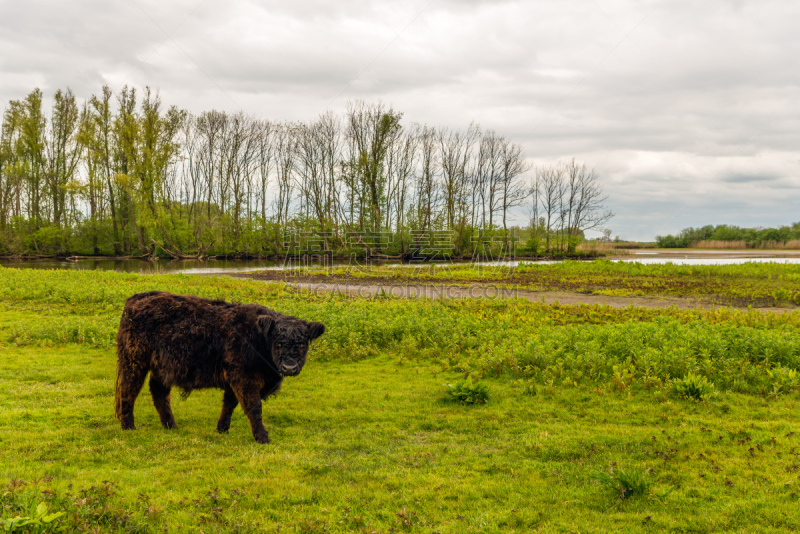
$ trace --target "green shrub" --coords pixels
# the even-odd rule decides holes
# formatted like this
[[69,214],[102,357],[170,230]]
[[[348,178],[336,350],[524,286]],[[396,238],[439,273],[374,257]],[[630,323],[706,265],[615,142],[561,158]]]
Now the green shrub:
[[678,396],[685,399],[699,401],[707,400],[717,394],[713,384],[706,377],[689,372],[683,379],[675,379],[673,382],[673,392]]
[[486,404],[489,400],[490,394],[489,392],[490,388],[488,384],[482,381],[475,382],[469,377],[458,381],[454,384],[449,384],[445,385],[445,394],[446,400],[463,404]]
[[794,369],[782,367],[779,367],[766,371],[771,383],[772,389],[769,393],[771,397],[775,398],[782,394],[788,393],[797,389],[800,384],[800,373]]

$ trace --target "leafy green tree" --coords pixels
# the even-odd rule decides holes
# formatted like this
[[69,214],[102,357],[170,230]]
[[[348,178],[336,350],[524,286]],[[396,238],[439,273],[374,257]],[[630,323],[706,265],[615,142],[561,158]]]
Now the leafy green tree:
[[[69,187],[75,176],[81,151],[80,140],[78,133],[78,126],[80,115],[76,100],[70,89],[64,91],[59,90],[55,92],[50,123],[48,141],[46,147],[47,160],[46,175],[50,197],[51,221],[57,230],[62,230],[64,226],[64,219],[68,216],[67,209],[67,195],[68,191],[76,192],[76,186]],[[65,245],[59,237],[56,245],[61,252]]]
[[91,122],[91,127],[87,126],[91,137],[83,141],[90,155],[98,160],[98,168],[95,172],[102,173],[108,193],[108,200],[111,213],[111,220],[113,232],[113,246],[114,254],[121,255],[116,196],[113,178],[115,174],[113,161],[114,149],[114,121],[111,106],[112,90],[107,86],[103,86],[100,97],[93,95],[89,101],[90,112],[87,120]]
[[351,145],[350,159],[347,163],[349,186],[355,194],[353,200],[358,199],[359,207],[359,229],[363,231],[366,228],[374,232],[381,232],[381,207],[385,200],[387,175],[385,168],[385,162],[393,142],[401,130],[400,121],[403,114],[394,112],[391,108],[386,111],[381,103],[373,106],[360,101],[348,109],[347,135]]
[[42,92],[37,88],[29,94],[21,104],[20,138],[17,146],[18,152],[19,172],[26,191],[28,221],[33,225],[33,230],[37,229],[43,224],[42,209],[42,193],[46,166],[45,139],[46,121],[42,109]]

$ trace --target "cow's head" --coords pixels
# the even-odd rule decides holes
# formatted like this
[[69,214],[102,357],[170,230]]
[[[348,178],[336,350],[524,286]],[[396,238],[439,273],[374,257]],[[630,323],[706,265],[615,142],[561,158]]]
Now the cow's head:
[[264,337],[271,348],[272,360],[280,373],[285,376],[295,376],[299,374],[306,361],[310,341],[319,337],[324,333],[325,327],[321,322],[309,322],[292,317],[284,317],[277,319],[263,314],[258,320],[258,324],[262,328]]

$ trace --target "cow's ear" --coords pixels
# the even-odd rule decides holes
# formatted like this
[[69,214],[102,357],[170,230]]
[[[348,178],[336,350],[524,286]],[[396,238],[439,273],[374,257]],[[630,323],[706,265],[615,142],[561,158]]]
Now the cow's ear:
[[260,329],[262,330],[264,334],[268,333],[272,327],[274,323],[274,318],[268,315],[262,315],[257,318],[257,323]]
[[319,337],[324,333],[325,329],[324,323],[316,322],[308,322],[309,332],[309,341],[313,340]]

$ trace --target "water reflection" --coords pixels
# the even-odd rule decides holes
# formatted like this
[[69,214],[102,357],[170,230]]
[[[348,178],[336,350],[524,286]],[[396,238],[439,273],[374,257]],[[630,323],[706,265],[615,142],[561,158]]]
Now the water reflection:
[[276,266],[276,262],[267,260],[210,260],[206,261],[192,260],[157,260],[151,261],[136,259],[121,260],[107,259],[86,259],[74,261],[68,261],[55,259],[18,260],[2,259],[0,263],[3,267],[20,268],[83,270],[110,270],[122,272],[151,274],[160,273],[173,273],[199,269],[200,271],[239,270],[257,269]]
[[[180,273],[191,274],[204,274],[287,269],[287,264],[282,260],[220,260],[216,259],[203,261],[197,260],[156,260],[152,261],[133,259],[125,260],[103,259],[88,259],[73,261],[54,259],[20,260],[8,259],[0,259],[0,266],[14,268],[91,270],[112,270],[120,272],[151,274]],[[644,264],[661,264],[672,263],[678,265],[722,265],[741,264],[749,262],[771,262],[791,264],[800,264],[800,253],[788,253],[783,256],[760,257],[728,252],[726,255],[735,257],[691,257],[721,254],[716,251],[683,251],[679,252],[637,252],[632,256],[613,260],[625,262],[638,262]],[[480,262],[480,265],[488,266],[492,265],[514,267],[521,261],[506,261],[504,262]],[[334,267],[352,265],[348,260],[332,261]],[[371,262],[376,265],[401,266],[398,261],[392,262]],[[538,261],[537,264],[553,264],[561,261]],[[521,262],[531,263],[528,259]]]
[[[0,259],[0,266],[10,268],[54,269],[77,270],[111,270],[121,272],[152,274],[183,273],[188,274],[200,274],[232,272],[242,272],[258,270],[278,270],[293,266],[297,268],[297,263],[288,264],[282,260],[222,260],[214,259],[202,261],[198,260],[166,260],[160,259],[151,261],[138,259],[119,260],[109,259],[83,259],[75,261],[69,261],[57,259],[38,259],[32,260],[10,259]],[[348,260],[332,261],[333,266],[346,266],[351,264]]]

